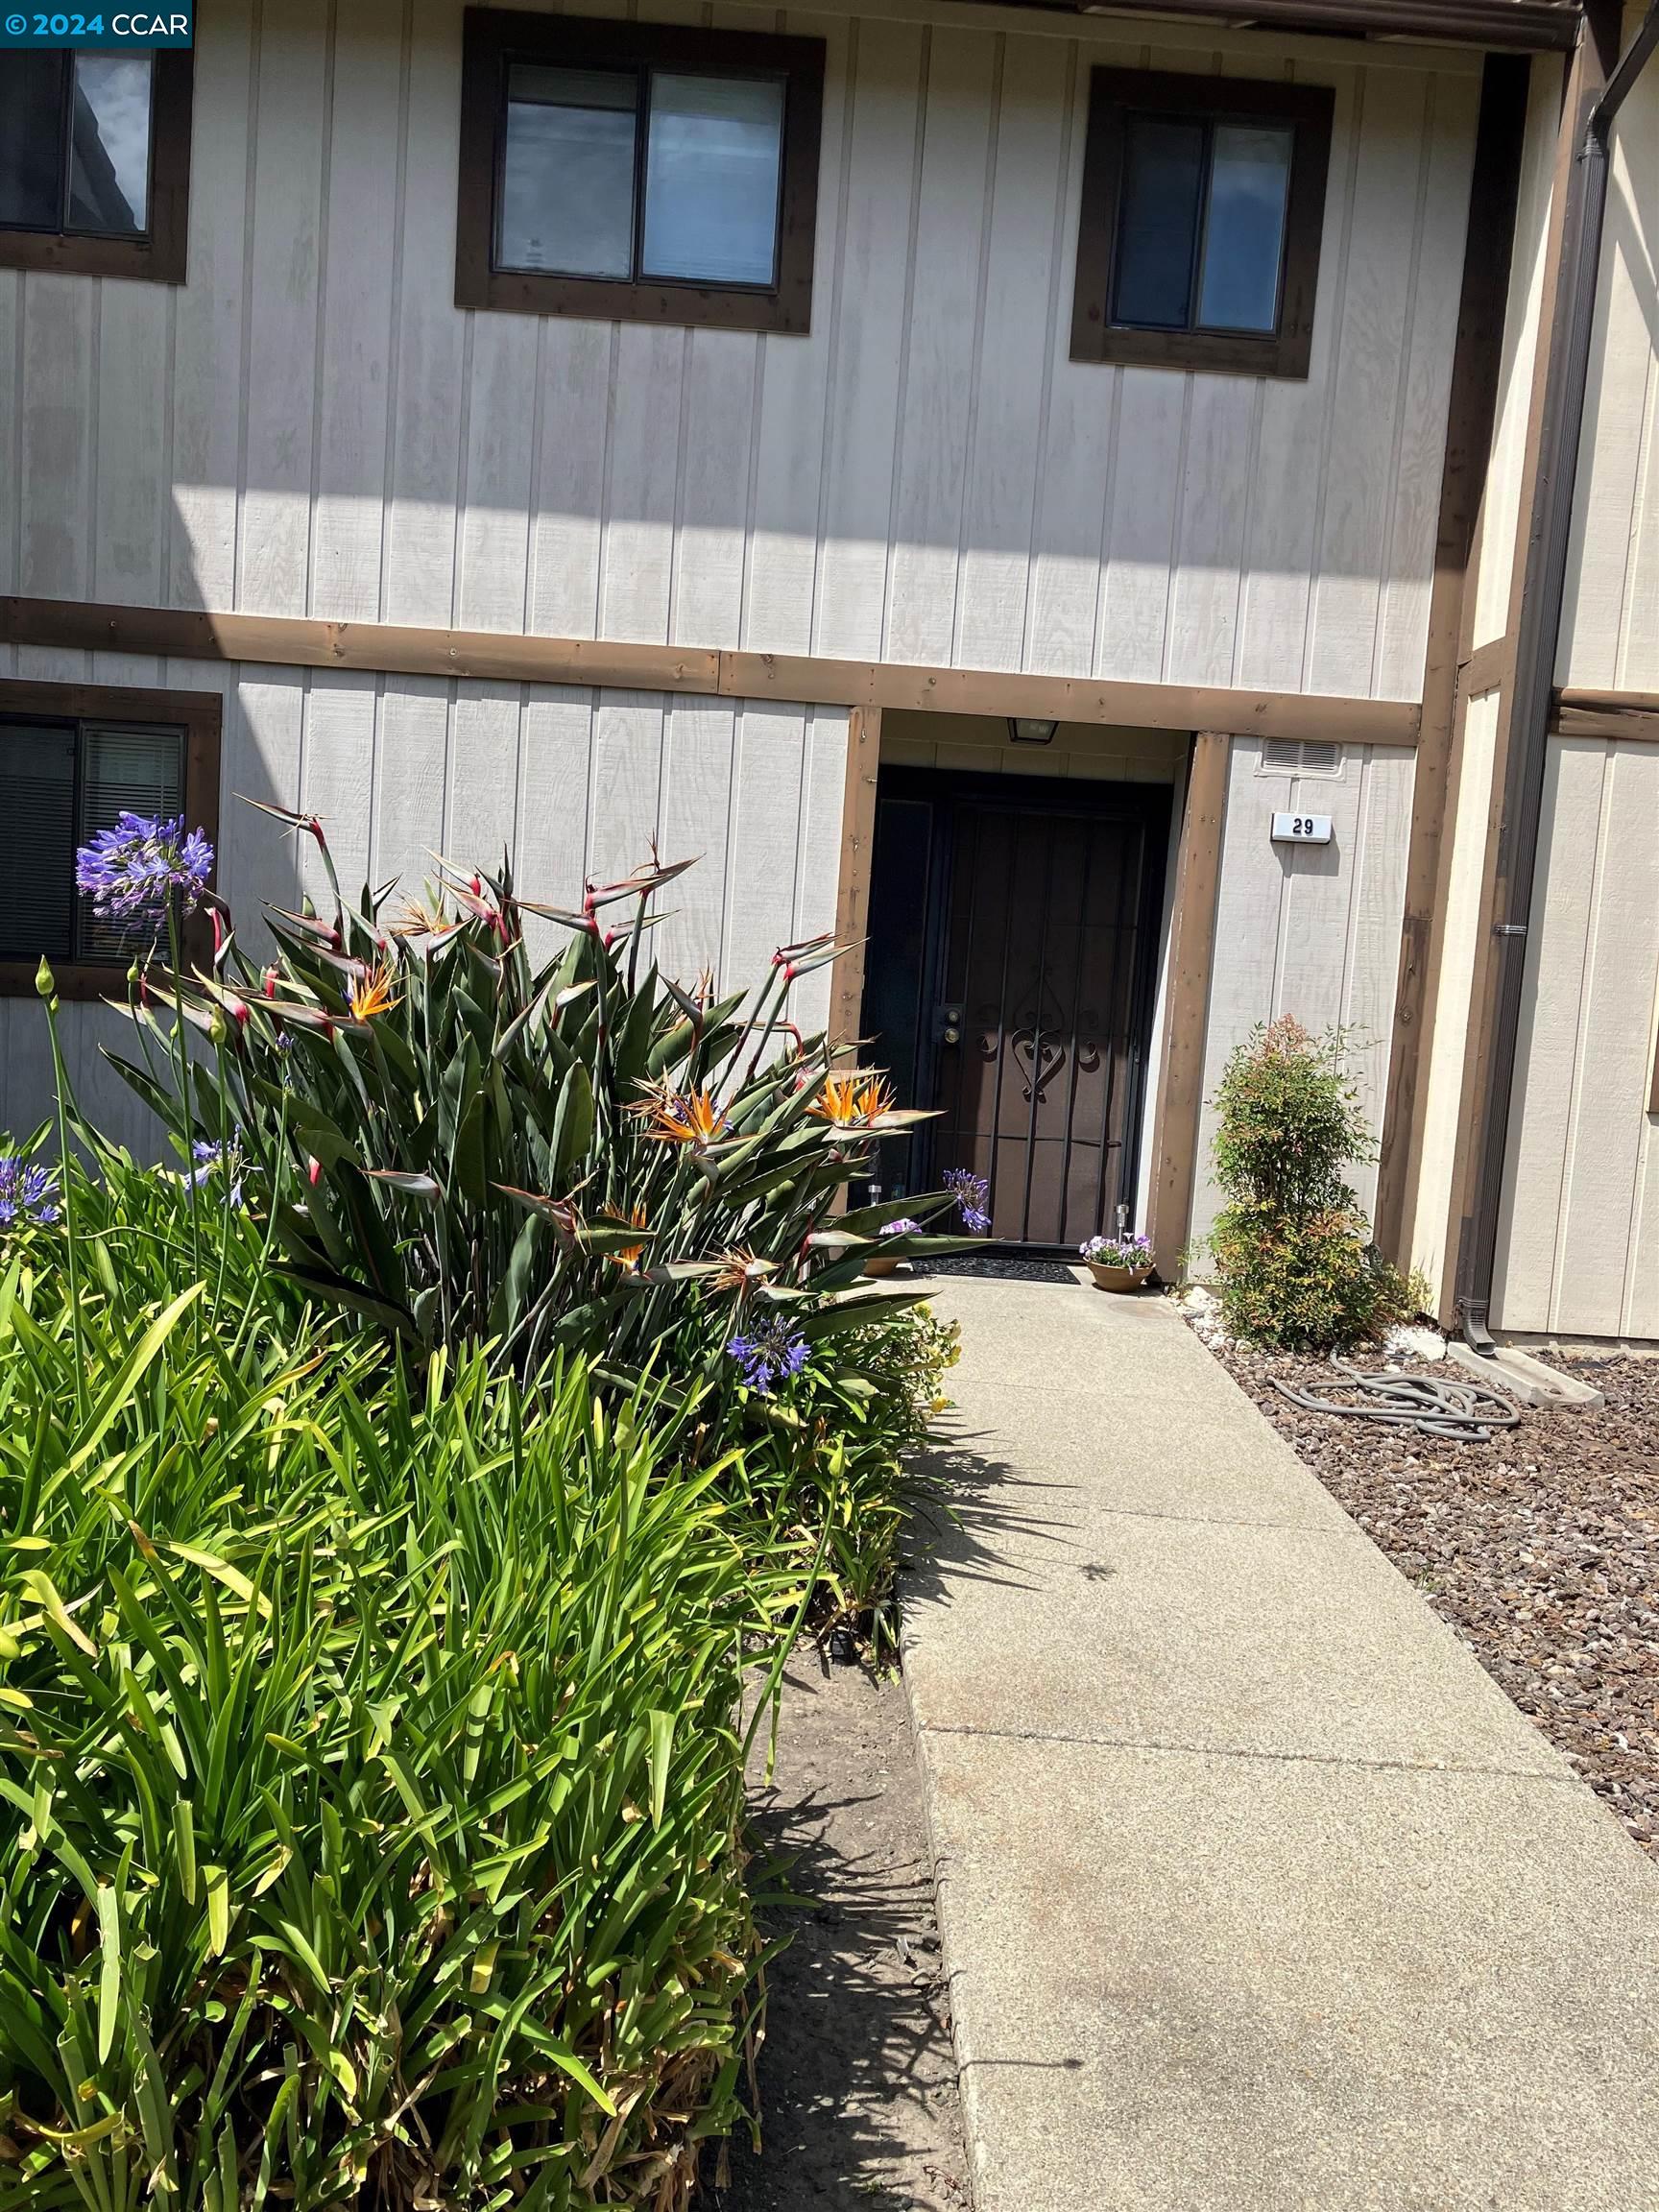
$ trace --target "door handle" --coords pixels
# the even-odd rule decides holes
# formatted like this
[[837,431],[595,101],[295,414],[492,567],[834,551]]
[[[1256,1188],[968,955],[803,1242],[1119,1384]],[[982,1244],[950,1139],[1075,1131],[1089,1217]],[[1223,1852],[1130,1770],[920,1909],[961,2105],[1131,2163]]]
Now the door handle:
[[936,1043],[956,1046],[961,1041],[963,1022],[963,1007],[959,1004],[945,1004],[936,1008],[934,1014],[934,1034]]

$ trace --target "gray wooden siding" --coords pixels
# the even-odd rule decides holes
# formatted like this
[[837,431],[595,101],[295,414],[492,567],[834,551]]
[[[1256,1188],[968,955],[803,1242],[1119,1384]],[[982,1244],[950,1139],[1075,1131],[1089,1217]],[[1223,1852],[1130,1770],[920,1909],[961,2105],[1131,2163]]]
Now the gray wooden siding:
[[1659,746],[1565,739],[1551,743],[1512,1114],[1509,1166],[1501,1223],[1494,1314],[1497,1325],[1512,1331],[1659,1338],[1659,1120],[1647,1111],[1650,1076],[1659,1044]]
[[[1335,773],[1300,776],[1269,767],[1261,740],[1239,740],[1232,747],[1206,1046],[1200,1170],[1193,1233],[1206,1235],[1219,1202],[1207,1171],[1215,1119],[1209,1102],[1229,1055],[1256,1023],[1290,1014],[1314,1032],[1338,1024],[1351,1032],[1352,1065],[1374,1131],[1380,1128],[1385,1092],[1414,771],[1413,754],[1405,748],[1344,748]],[[1329,847],[1274,845],[1270,840],[1270,816],[1285,809],[1331,815],[1334,833]],[[1375,1203],[1375,1165],[1358,1168],[1353,1179],[1367,1211]]]
[[[314,850],[238,798],[239,794],[317,812],[325,819],[344,886],[399,877],[412,892],[431,874],[431,854],[490,865],[510,848],[521,890],[542,902],[570,904],[587,878],[617,877],[646,857],[655,838],[664,858],[702,858],[663,900],[657,952],[663,968],[690,979],[706,965],[731,986],[757,979],[778,945],[833,927],[848,725],[846,709],[655,694],[167,661],[125,656],[0,652],[0,676],[220,690],[225,701],[220,879],[244,929],[255,934],[263,903],[292,907],[302,889],[324,896]],[[94,1005],[65,1008],[64,1028],[75,1083],[99,1122],[132,1142],[153,1145],[148,1120],[99,1057],[100,1043],[132,1035],[124,1017]],[[51,1100],[44,1016],[34,999],[0,999],[0,1130],[24,1131],[45,1117]],[[797,986],[797,1019],[810,1029],[828,1019],[830,975],[823,970]],[[558,943],[557,925],[535,924],[539,945]]]
[[[1659,74],[1649,68],[1637,82],[1616,124],[1586,411],[1575,492],[1575,526],[1558,673],[1563,684],[1600,688],[1659,691]],[[1632,34],[1641,12],[1631,10]]]
[[[183,290],[0,271],[0,590],[321,616],[1406,698],[1419,694],[1478,82],[1477,61],[1460,54],[1008,12],[962,15],[893,0],[885,13],[716,7],[714,20],[823,36],[830,48],[812,333],[805,339],[457,312],[452,303],[461,0],[214,0],[200,23],[189,283]],[[1305,384],[1074,365],[1066,357],[1089,65],[1094,61],[1327,81],[1338,96],[1311,374]],[[697,13],[643,0],[640,14]]]

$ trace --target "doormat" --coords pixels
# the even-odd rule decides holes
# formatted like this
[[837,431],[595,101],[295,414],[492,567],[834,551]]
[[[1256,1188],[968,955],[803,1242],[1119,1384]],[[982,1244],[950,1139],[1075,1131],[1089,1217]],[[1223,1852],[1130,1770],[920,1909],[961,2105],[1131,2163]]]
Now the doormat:
[[1075,1286],[1077,1279],[1071,1266],[1059,1260],[1015,1253],[985,1253],[940,1258],[929,1262],[929,1272],[940,1276],[955,1275],[1058,1284]]

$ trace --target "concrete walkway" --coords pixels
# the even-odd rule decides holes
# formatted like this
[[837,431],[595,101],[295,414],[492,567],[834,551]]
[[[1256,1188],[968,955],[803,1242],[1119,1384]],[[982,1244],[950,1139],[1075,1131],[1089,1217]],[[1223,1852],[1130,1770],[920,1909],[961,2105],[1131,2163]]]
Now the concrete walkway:
[[978,2212],[1659,2212],[1659,1872],[1286,1446],[1165,1302],[1029,1282],[954,1279],[939,1302],[965,1326],[949,1470],[963,1521],[905,1600],[904,1664],[924,1769]]

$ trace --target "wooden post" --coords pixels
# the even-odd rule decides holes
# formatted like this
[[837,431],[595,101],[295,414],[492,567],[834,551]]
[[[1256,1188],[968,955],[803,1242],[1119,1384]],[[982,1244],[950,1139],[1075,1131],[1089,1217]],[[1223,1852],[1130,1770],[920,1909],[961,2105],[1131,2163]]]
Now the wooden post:
[[1205,732],[1195,735],[1184,810],[1171,921],[1164,1044],[1158,1090],[1156,1142],[1148,1228],[1160,1275],[1174,1282],[1190,1232],[1197,1171],[1206,1035],[1231,738],[1225,733]]
[[850,709],[836,921],[836,943],[844,949],[834,968],[830,1032],[833,1044],[850,1045],[859,1037],[866,960],[872,854],[875,829],[881,709],[855,707]]
[[1425,674],[1424,713],[1415,766],[1412,817],[1373,1232],[1377,1244],[1405,1269],[1411,1265],[1410,1244],[1427,1114],[1426,1062],[1438,995],[1451,841],[1445,833],[1455,785],[1455,759],[1461,729],[1460,704],[1476,686],[1468,670],[1458,677],[1476,609],[1471,585],[1500,375],[1502,344],[1527,117],[1528,67],[1524,57],[1486,57],[1449,407]]

